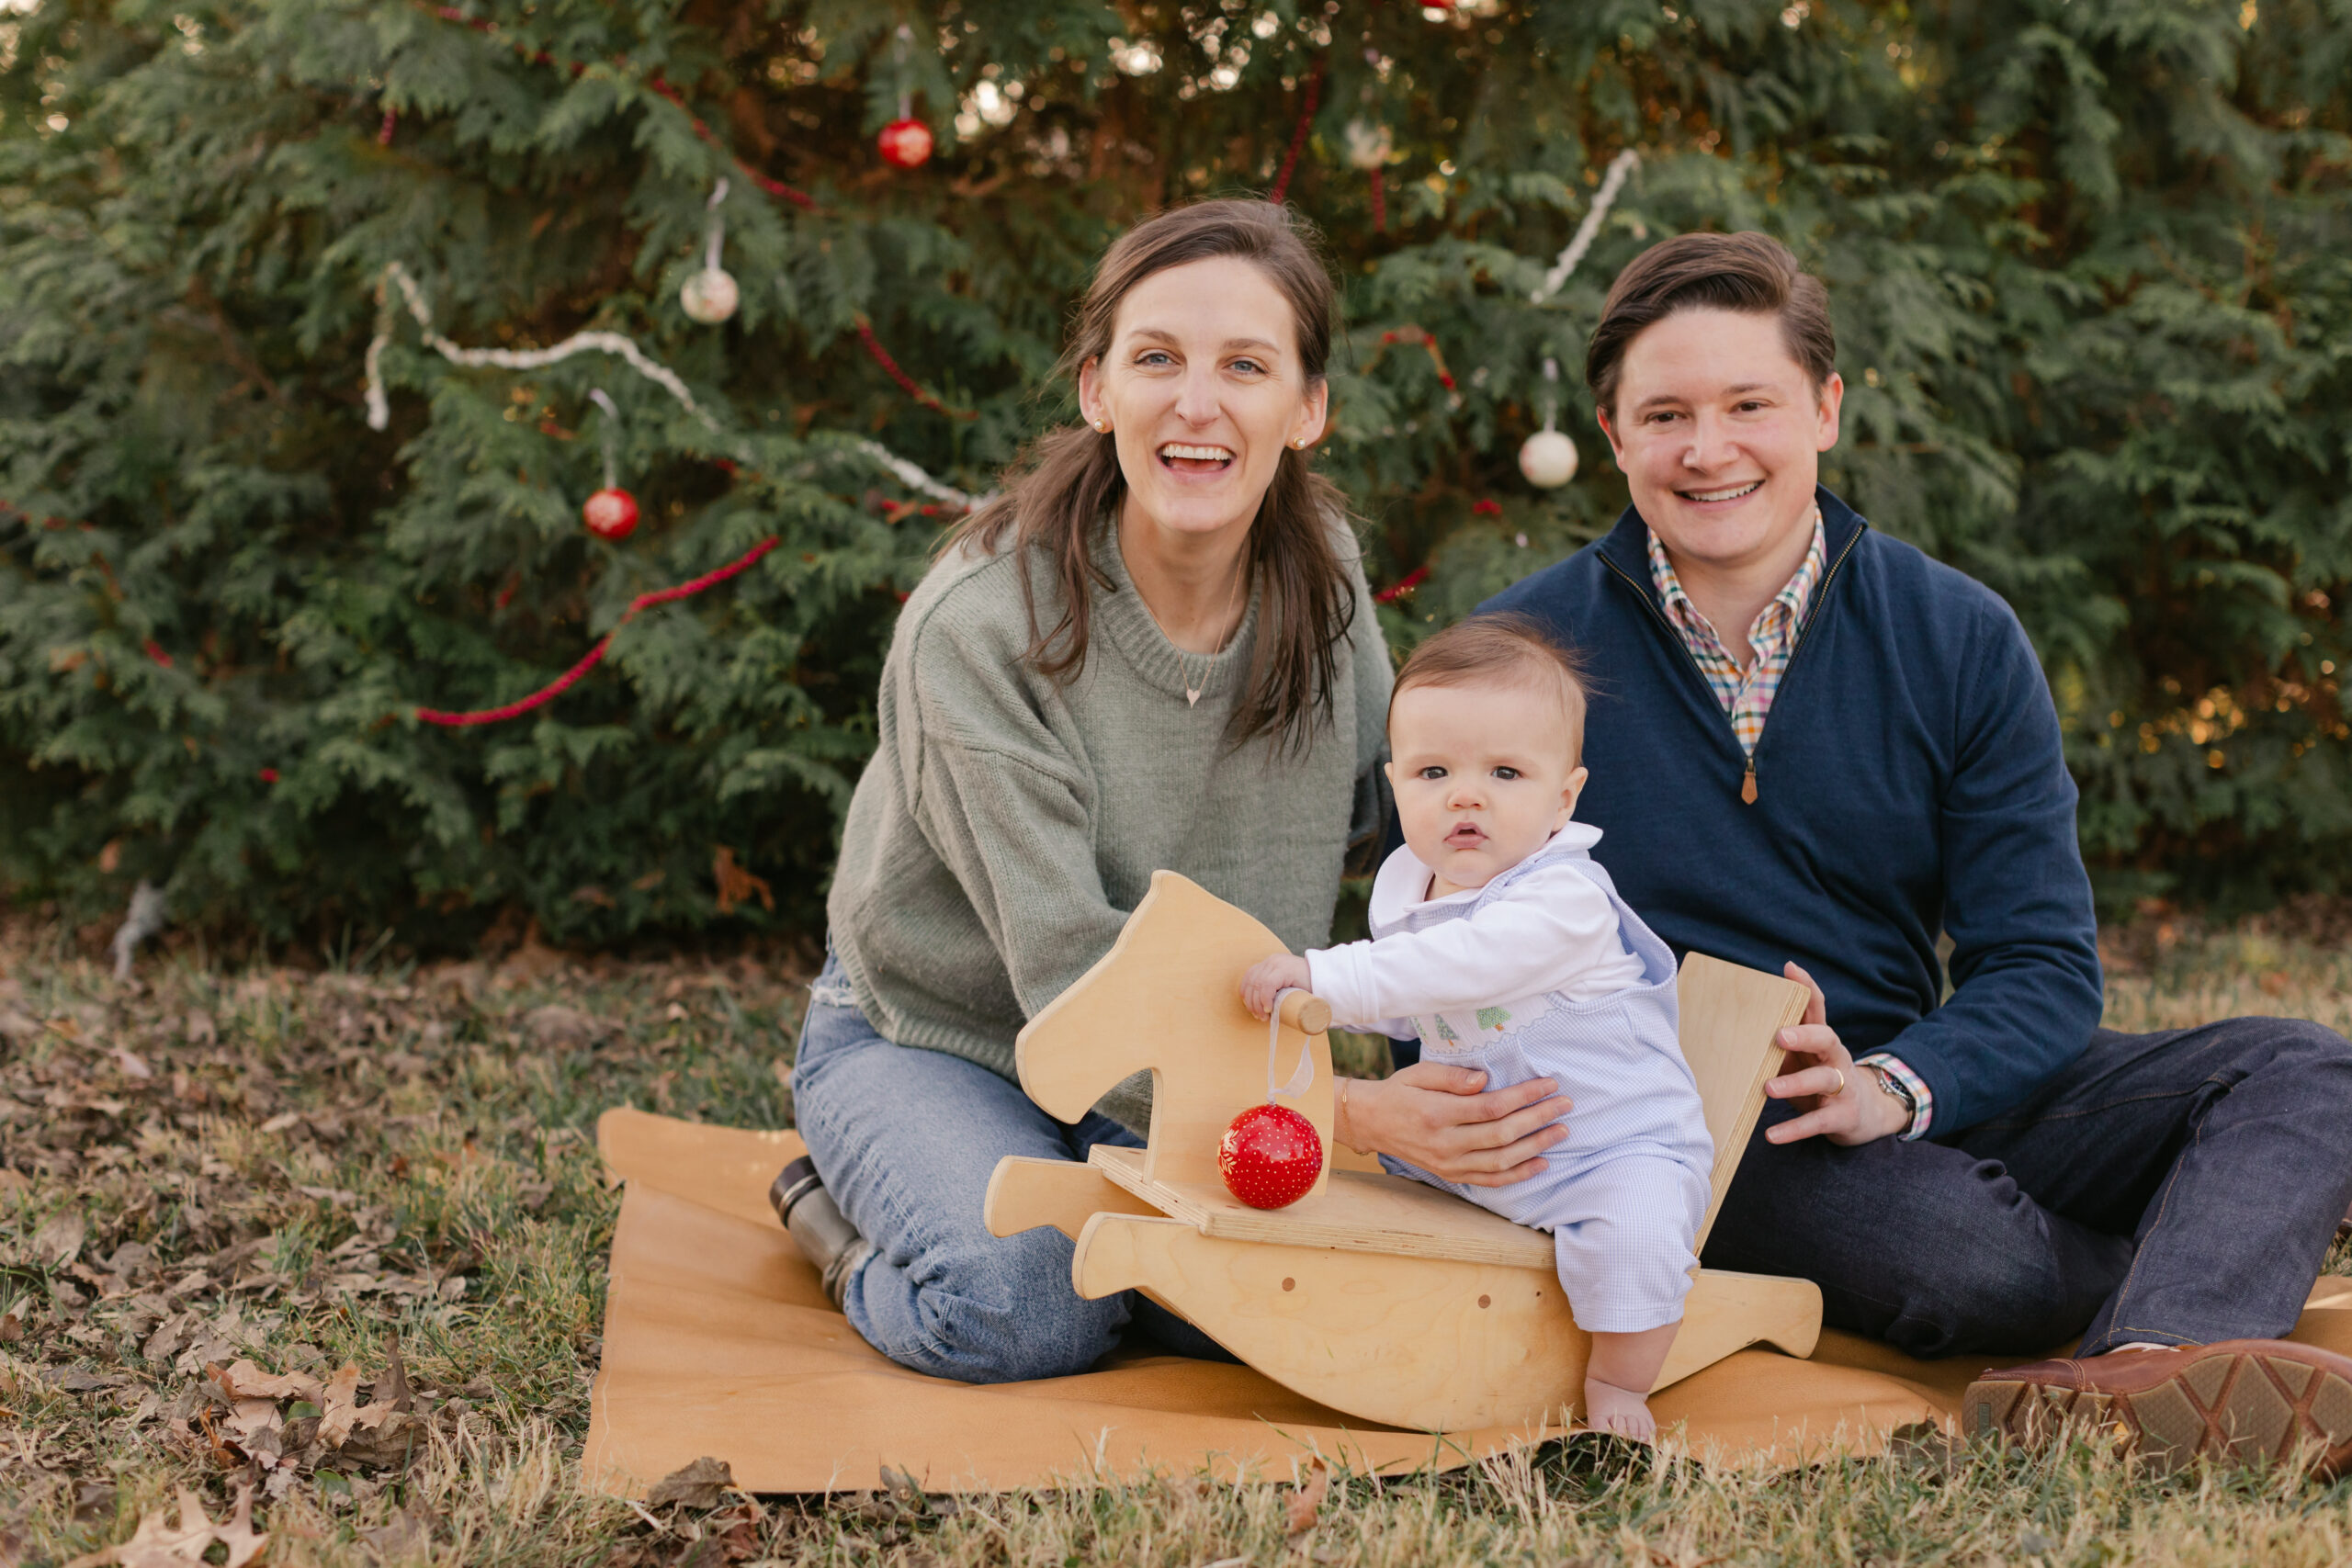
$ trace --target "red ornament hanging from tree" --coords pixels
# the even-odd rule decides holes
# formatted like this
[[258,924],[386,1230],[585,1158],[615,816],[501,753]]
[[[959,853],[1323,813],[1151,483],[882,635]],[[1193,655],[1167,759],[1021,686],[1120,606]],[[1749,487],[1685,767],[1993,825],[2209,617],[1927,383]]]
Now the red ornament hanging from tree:
[[604,414],[600,434],[603,446],[605,486],[588,498],[582,507],[582,523],[593,535],[608,542],[619,542],[633,533],[639,517],[639,506],[632,494],[617,485],[615,452],[618,422],[617,410],[610,397],[600,388],[592,389],[590,396]]
[[910,117],[895,120],[883,129],[878,137],[879,149],[884,159],[896,167],[911,170],[923,164],[931,156],[934,144],[933,133],[922,120]]
[[594,492],[582,505],[583,523],[592,534],[609,542],[619,542],[634,531],[639,520],[639,504],[628,491],[616,487],[609,487]]
[[882,129],[877,140],[883,159],[897,168],[911,170],[926,163],[933,151],[934,140],[929,126],[912,116],[909,73],[909,58],[913,40],[912,28],[903,24],[898,28],[893,46],[893,62],[898,79],[899,118]]

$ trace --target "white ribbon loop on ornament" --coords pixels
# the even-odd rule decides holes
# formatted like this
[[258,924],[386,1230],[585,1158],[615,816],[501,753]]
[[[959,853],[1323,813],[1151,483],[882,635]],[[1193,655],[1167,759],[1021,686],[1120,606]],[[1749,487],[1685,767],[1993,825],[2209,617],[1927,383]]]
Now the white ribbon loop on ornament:
[[1281,1096],[1296,1097],[1304,1093],[1314,1082],[1314,1065],[1310,1036],[1303,1035],[1299,1062],[1288,1083],[1277,1086],[1276,1071],[1280,1036],[1283,1025],[1281,1007],[1283,998],[1290,994],[1306,994],[1304,988],[1295,987],[1278,989],[1269,1014],[1268,1098],[1270,1103]]
[[614,401],[602,388],[593,388],[588,395],[605,416],[599,433],[603,456],[605,490],[617,489],[616,451],[618,434],[619,415]]
[[723,176],[718,179],[707,203],[708,217],[705,271],[720,271],[723,246],[724,220],[719,209],[729,194],[729,181]]

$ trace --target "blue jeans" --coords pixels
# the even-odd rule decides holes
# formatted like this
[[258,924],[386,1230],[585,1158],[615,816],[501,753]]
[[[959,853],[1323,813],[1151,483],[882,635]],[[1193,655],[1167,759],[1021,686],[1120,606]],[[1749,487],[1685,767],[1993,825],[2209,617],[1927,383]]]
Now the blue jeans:
[[1817,1138],[1782,1146],[1764,1142],[1763,1128],[1791,1112],[1770,1106],[1744,1157],[1702,1256],[1709,1268],[1806,1277],[1823,1286],[1826,1323],[1883,1339],[1916,1356],[2039,1353],[2080,1334],[2086,1356],[2134,1340],[2171,1345],[2283,1336],[2292,1329],[2352,1193],[2352,1045],[2329,1029],[2300,1020],[2248,1018],[2139,1036],[2097,1030],[2084,1054],[2015,1109],[1979,1125],[1911,1143],[1887,1139],[1848,1149]]
[[1135,1147],[1141,1142],[1123,1126],[1092,1111],[1073,1125],[1055,1122],[1016,1085],[985,1067],[941,1051],[900,1046],[880,1037],[859,1009],[839,964],[829,952],[801,1031],[792,1079],[797,1123],[827,1190],[876,1251],[847,1285],[842,1307],[852,1325],[882,1354],[914,1370],[970,1383],[1023,1381],[1081,1373],[1133,1331],[1178,1354],[1232,1359],[1197,1329],[1133,1292],[1086,1302],[1071,1286],[1072,1241],[1049,1228],[997,1239],[987,1232],[981,1216],[985,1190],[999,1161],[1009,1155],[1082,1161],[1096,1142]]

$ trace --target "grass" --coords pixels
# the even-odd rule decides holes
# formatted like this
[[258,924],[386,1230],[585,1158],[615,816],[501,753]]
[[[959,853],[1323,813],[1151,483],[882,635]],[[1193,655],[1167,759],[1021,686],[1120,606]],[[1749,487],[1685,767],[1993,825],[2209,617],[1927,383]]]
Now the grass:
[[[1317,1509],[1287,1484],[1221,1485],[1182,1473],[1060,1493],[949,1500],[904,1490],[821,1499],[693,1499],[648,1510],[580,1494],[576,1483],[616,1197],[604,1187],[591,1141],[595,1114],[617,1103],[733,1124],[784,1124],[799,978],[787,961],[571,959],[529,945],[497,964],[209,964],[187,948],[152,955],[121,985],[64,931],[23,919],[0,929],[0,1562],[57,1563],[129,1541],[140,1564],[194,1562],[203,1532],[172,1556],[155,1544],[182,1485],[218,1520],[248,1486],[265,1564],[413,1562],[716,1568],[727,1562],[1440,1564],[1965,1563],[2337,1563],[2352,1558],[2352,1487],[2254,1472],[2156,1479],[2087,1446],[2030,1459],[1924,1448],[1777,1475],[1718,1475],[1587,1438],[1437,1481],[1337,1478]],[[2317,914],[2216,930],[2157,911],[2110,935],[2110,1024],[2145,1030],[2249,1011],[2284,1012],[2352,1030],[2352,948]],[[235,1380],[265,1371],[314,1381],[258,1401]],[[319,1436],[333,1420],[361,1423],[340,1448]],[[242,1562],[234,1530],[205,1560]]]

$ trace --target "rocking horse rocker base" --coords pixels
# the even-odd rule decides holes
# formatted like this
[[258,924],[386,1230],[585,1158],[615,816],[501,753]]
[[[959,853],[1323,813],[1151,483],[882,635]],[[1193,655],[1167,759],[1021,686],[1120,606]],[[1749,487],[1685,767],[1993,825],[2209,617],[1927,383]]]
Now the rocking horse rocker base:
[[[1089,1164],[1011,1156],[999,1164],[985,1198],[986,1224],[998,1236],[1049,1225],[1074,1239],[1073,1287],[1088,1300],[1134,1289],[1192,1323],[1255,1370],[1298,1393],[1367,1422],[1431,1431],[1536,1425],[1577,1413],[1589,1346],[1558,1283],[1553,1239],[1430,1187],[1374,1170],[1326,1170],[1307,1195],[1283,1210],[1256,1211],[1232,1200],[1215,1168],[1217,1140],[1237,1112],[1265,1099],[1266,1028],[1239,1004],[1238,978],[1256,960],[1284,950],[1262,925],[1175,874],[1161,871],[1108,955],[1022,1032],[1017,1058],[1023,1089],[1053,1116],[1072,1122],[1119,1080],[1148,1066],[1155,1075],[1152,1124],[1145,1150],[1097,1146]],[[1807,993],[1791,982],[1691,954],[1679,978],[1682,1047],[1697,1079],[1717,1156],[1702,1243],[1760,1111],[1763,1081],[1778,1069],[1777,1031],[1800,1018]],[[1821,1293],[1809,1280],[1696,1269],[1681,1327],[1655,1387],[1663,1388],[1756,1343],[1809,1357],[1820,1333]],[[1330,1150],[1333,1100],[1326,1007],[1294,994],[1283,1017],[1316,1069],[1302,1093],[1280,1098],[1307,1118]]]

